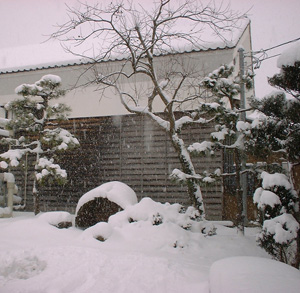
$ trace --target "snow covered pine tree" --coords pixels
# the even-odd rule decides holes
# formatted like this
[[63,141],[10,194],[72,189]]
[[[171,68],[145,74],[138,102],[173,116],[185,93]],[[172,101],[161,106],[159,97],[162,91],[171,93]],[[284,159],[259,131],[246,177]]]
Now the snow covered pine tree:
[[[288,99],[283,91],[273,93],[261,100],[257,99],[253,100],[251,104],[253,108],[260,112],[265,116],[252,129],[252,139],[249,150],[251,153],[259,159],[268,157],[275,154],[288,163],[289,168],[288,173],[291,185],[287,179],[279,180],[279,174],[272,174],[262,173],[263,186],[256,191],[254,199],[260,209],[262,209],[266,219],[263,225],[263,229],[258,239],[260,245],[276,258],[299,268],[300,260],[299,197],[299,191],[300,187],[295,178],[299,175],[300,153],[300,79],[300,41],[289,49],[283,52],[279,58],[277,64],[281,71],[268,80],[270,84],[294,96]],[[273,178],[272,183],[268,183],[266,188],[265,178]],[[280,174],[282,179],[284,174]]]
[[[212,95],[213,103],[202,104],[202,111],[206,111],[206,115],[214,116],[215,126],[216,131],[211,133],[211,135],[213,142],[203,142],[203,145],[206,144],[206,150],[222,149],[233,153],[235,169],[236,194],[237,204],[236,226],[243,234],[244,230],[243,207],[243,192],[241,184],[242,165],[242,157],[245,153],[245,145],[246,139],[250,132],[251,125],[247,122],[239,121],[240,109],[239,103],[240,103],[239,95],[241,90],[241,81],[239,76],[234,76],[234,66],[227,65],[223,65],[211,73],[202,81],[201,86],[210,91]],[[253,87],[253,74],[250,70],[245,73],[243,82],[248,90]],[[225,176],[229,174],[218,174]],[[197,151],[196,147],[194,152],[195,154]],[[205,151],[203,147],[201,152]]]
[[6,127],[10,130],[14,131],[15,138],[4,138],[1,142],[9,145],[10,149],[6,152],[0,155],[0,165],[3,169],[16,167],[19,166],[21,161],[25,159],[27,153],[34,159],[33,182],[34,211],[37,215],[40,211],[38,185],[54,181],[60,183],[64,182],[67,176],[66,171],[62,169],[59,165],[54,163],[55,155],[59,152],[75,147],[79,144],[78,140],[68,131],[59,127],[52,119],[61,120],[66,118],[66,113],[70,110],[65,105],[61,103],[50,105],[50,101],[64,95],[64,91],[60,89],[61,83],[61,77],[54,75],[45,75],[40,80],[33,84],[23,84],[17,87],[14,92],[23,97],[8,103],[5,108],[13,113],[13,117],[9,122]]

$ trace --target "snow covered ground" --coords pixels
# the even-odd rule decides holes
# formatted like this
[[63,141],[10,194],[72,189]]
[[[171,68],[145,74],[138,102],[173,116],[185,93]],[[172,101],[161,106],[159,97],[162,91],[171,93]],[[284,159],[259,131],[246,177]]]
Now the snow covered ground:
[[[108,238],[104,243],[94,238],[96,228],[83,231],[74,227],[66,229],[59,229],[52,225],[56,218],[60,220],[69,219],[69,214],[53,212],[35,216],[31,213],[14,212],[14,218],[0,219],[0,293],[61,293],[70,292],[74,293],[111,292],[181,292],[232,292],[279,292],[283,285],[292,292],[298,292],[300,285],[300,273],[295,269],[277,262],[271,261],[263,250],[256,246],[255,239],[257,228],[247,228],[245,237],[237,235],[236,230],[217,224],[217,235],[207,236],[196,231],[192,232],[183,229],[171,222],[153,226],[150,221],[146,220],[129,223],[119,226],[115,225],[113,229],[108,229],[108,224],[101,223],[99,229],[107,232]],[[260,288],[265,291],[251,291],[251,279],[256,279],[258,273],[260,277]],[[272,291],[265,290],[266,284],[269,280],[273,284]],[[284,278],[277,278],[278,274],[288,277],[289,287],[286,287]],[[281,265],[273,273],[276,264]],[[239,270],[239,263],[244,268]],[[243,258],[228,258],[242,256]],[[210,275],[212,264],[213,269]],[[235,275],[230,274],[231,270]]]

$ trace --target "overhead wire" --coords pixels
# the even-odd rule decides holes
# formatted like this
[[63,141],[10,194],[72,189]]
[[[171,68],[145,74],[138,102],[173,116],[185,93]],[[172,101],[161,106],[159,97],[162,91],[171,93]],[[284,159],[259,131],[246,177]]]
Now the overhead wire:
[[[277,45],[276,45],[266,49],[262,49],[258,51],[252,51],[250,52],[245,54],[245,56],[248,55],[248,57],[251,57],[253,61],[254,69],[258,69],[263,61],[276,57],[280,56],[282,54],[271,55],[273,56],[268,56],[267,52],[275,49],[288,44],[295,42],[300,40],[300,37]],[[256,57],[257,54],[261,54],[260,56]]]

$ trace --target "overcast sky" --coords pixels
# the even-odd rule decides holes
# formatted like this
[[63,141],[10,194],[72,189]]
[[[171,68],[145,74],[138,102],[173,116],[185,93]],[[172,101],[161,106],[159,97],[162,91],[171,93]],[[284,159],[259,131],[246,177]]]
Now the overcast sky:
[[[66,19],[66,9],[65,2],[71,6],[78,5],[75,0],[0,0],[0,50],[27,45],[37,44],[46,40],[48,35],[55,30],[54,24],[63,23]],[[299,15],[300,9],[300,0],[226,0],[231,2],[231,8],[243,12],[248,11],[252,26],[252,41],[254,50],[265,49],[300,37],[300,19]],[[263,62],[260,69],[256,71],[256,93],[258,97],[267,94],[272,88],[267,85],[266,76],[270,76],[277,70],[276,65],[276,58],[273,58],[268,61]],[[290,46],[283,46],[276,50],[268,52],[270,56],[280,53]],[[0,54],[0,62],[6,57]]]

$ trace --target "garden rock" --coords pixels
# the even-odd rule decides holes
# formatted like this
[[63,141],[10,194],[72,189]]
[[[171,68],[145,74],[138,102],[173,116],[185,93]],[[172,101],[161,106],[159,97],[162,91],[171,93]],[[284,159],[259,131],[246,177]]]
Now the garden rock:
[[38,216],[39,220],[41,220],[47,222],[47,223],[60,229],[67,228],[71,227],[72,225],[73,218],[71,214],[67,212],[63,211],[51,211],[53,212],[48,212],[39,214]]
[[77,227],[85,229],[94,225],[100,222],[107,222],[110,216],[124,209],[128,206],[133,205],[137,203],[137,198],[135,192],[127,185],[121,182],[115,181],[103,184],[100,186],[91,190],[82,196],[79,201],[76,209],[75,218],[75,224]]

